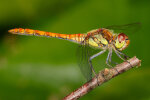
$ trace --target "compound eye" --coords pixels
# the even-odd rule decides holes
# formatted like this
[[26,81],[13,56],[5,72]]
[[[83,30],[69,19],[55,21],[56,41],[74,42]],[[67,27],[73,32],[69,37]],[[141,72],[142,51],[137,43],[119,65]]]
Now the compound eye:
[[120,44],[122,42],[125,41],[125,39],[126,35],[124,33],[120,33],[118,36],[118,40]]

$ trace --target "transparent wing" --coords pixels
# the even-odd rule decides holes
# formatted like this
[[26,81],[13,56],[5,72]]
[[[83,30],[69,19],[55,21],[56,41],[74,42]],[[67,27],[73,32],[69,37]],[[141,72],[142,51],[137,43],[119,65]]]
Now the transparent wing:
[[88,82],[92,77],[92,70],[89,64],[90,50],[90,49],[89,45],[85,45],[84,41],[83,43],[79,45],[77,52],[77,59],[78,57],[77,61],[78,59],[78,64],[83,75],[86,79]]
[[105,27],[108,29],[111,29],[118,33],[122,33],[120,32],[127,33],[134,33],[138,31],[139,31],[139,30],[141,27],[141,23],[137,22],[138,23],[134,23],[122,25],[114,25]]

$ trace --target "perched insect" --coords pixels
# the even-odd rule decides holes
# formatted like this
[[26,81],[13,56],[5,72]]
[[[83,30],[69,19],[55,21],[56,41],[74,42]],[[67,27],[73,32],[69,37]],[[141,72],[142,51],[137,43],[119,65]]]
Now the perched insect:
[[[96,29],[91,31],[84,34],[63,34],[47,32],[43,31],[28,29],[18,28],[9,30],[9,32],[13,34],[26,35],[32,35],[41,36],[52,37],[69,40],[70,41],[75,42],[84,46],[88,46],[93,47],[99,49],[101,49],[101,51],[89,57],[85,57],[86,61],[87,64],[88,62],[87,68],[89,70],[83,69],[86,67],[82,67],[86,65],[82,64],[78,65],[81,66],[81,71],[82,71],[84,76],[85,76],[87,80],[90,80],[92,77],[91,71],[93,71],[95,75],[95,71],[92,65],[92,59],[93,59],[98,56],[102,54],[107,50],[109,51],[106,61],[106,64],[111,67],[112,66],[108,63],[113,61],[111,59],[112,55],[112,51],[114,51],[118,57],[125,61],[127,60],[125,59],[129,57],[128,56],[121,52],[123,50],[129,46],[130,41],[127,35],[121,32],[122,33],[116,33],[113,31],[117,29],[123,31],[126,29],[129,29],[131,25],[132,26],[138,25],[141,23],[132,23],[134,24],[130,24],[118,26],[111,26],[109,27]],[[84,63],[86,62],[82,62],[80,63]],[[124,57],[120,56],[123,55]],[[87,53],[86,51],[85,53]]]

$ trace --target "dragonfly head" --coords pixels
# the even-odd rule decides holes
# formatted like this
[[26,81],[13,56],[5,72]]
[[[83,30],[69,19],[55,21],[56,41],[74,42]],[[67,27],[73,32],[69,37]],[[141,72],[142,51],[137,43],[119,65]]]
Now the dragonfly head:
[[119,33],[115,39],[115,44],[114,44],[116,48],[117,49],[121,51],[123,50],[129,45],[130,41],[128,38],[128,36],[123,33],[120,33],[120,35]]

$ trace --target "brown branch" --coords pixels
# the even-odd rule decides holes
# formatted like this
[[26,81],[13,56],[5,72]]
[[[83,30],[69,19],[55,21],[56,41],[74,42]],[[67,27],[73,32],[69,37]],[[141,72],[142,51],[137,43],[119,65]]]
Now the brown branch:
[[120,74],[136,66],[140,66],[141,65],[141,61],[138,58],[134,57],[130,59],[129,58],[128,62],[124,62],[115,66],[116,67],[110,68],[111,69],[106,68],[98,73],[97,76],[96,78],[96,76],[91,80],[87,82],[79,88],[71,93],[67,96],[62,99],[65,100],[74,100],[78,99],[86,94],[98,86],[99,86],[111,79]]

